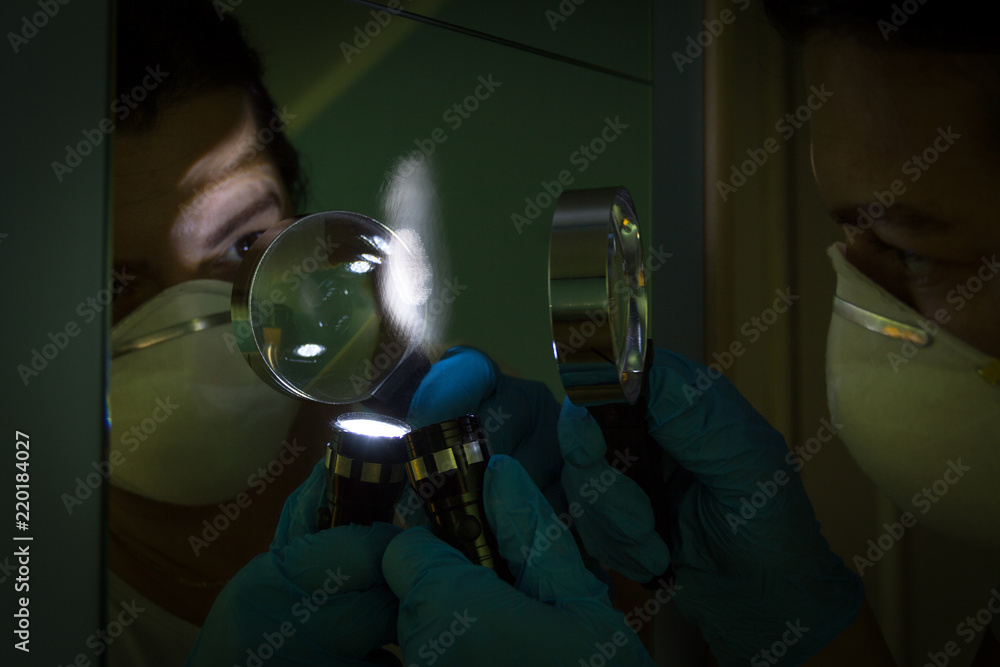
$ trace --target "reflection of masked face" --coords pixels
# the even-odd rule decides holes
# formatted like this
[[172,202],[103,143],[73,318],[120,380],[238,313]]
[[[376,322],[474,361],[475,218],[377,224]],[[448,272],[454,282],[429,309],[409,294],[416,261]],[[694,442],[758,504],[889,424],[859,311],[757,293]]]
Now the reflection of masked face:
[[276,458],[300,404],[270,388],[253,373],[238,351],[223,335],[231,331],[228,317],[232,284],[214,280],[195,280],[172,286],[140,307],[112,328],[111,435],[109,460],[112,484],[158,501],[187,505],[211,504],[232,498],[249,486],[249,477]]
[[836,244],[828,251],[839,279],[829,334],[827,358],[828,397],[834,421],[842,426],[840,436],[857,462],[890,499],[920,522],[966,540],[1000,548],[1000,497],[996,486],[1000,478],[1000,362],[940,328],[881,288],[845,259],[843,244]]

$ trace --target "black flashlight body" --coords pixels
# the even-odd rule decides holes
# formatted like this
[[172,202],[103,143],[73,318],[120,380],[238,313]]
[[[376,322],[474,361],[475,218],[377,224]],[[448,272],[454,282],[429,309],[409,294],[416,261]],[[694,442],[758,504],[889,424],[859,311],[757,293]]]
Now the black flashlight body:
[[512,576],[505,562],[500,557],[496,541],[487,520],[483,498],[485,473],[490,457],[485,433],[474,414],[415,429],[404,436],[408,457],[406,468],[410,482],[419,495],[426,499],[424,509],[436,535],[463,553],[471,562],[491,568],[503,579],[512,582]]
[[324,503],[317,512],[317,527],[321,529],[352,524],[370,525],[377,521],[393,523],[394,509],[406,484],[406,451],[401,437],[370,436],[334,428],[326,455],[326,486]]

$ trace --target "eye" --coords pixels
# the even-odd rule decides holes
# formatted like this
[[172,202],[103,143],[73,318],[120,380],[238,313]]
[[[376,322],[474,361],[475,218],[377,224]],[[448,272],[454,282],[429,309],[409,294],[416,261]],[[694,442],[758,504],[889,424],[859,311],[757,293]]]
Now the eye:
[[[130,296],[135,290],[135,280],[136,276],[130,274],[135,271],[135,266],[131,264],[118,262],[113,262],[112,267],[112,280],[117,283],[111,288],[112,300],[117,301],[123,300]],[[119,282],[119,276],[123,277]]]
[[255,241],[263,234],[265,230],[257,230],[240,236],[220,257],[218,261],[224,263],[237,263],[241,262]]
[[935,267],[935,260],[915,253],[912,249],[896,249],[905,270],[908,279],[917,282],[925,280]]

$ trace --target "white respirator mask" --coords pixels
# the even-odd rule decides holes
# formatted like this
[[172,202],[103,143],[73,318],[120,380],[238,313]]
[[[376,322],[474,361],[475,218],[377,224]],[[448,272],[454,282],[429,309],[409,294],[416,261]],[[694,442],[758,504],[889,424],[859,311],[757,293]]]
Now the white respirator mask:
[[951,334],[880,287],[845,259],[845,244],[836,243],[828,250],[838,277],[827,350],[827,380],[829,407],[840,437],[862,469],[901,510],[912,513],[918,522],[968,542],[1000,549],[1000,493],[996,492],[1000,475],[1000,362]]
[[111,329],[112,358],[110,395],[111,435],[109,458],[111,484],[158,501],[190,506],[212,504],[231,499],[249,486],[248,478],[277,457],[301,403],[276,391],[261,381],[247,364],[236,345],[229,317],[232,283],[215,280],[196,280],[174,285],[136,309]]

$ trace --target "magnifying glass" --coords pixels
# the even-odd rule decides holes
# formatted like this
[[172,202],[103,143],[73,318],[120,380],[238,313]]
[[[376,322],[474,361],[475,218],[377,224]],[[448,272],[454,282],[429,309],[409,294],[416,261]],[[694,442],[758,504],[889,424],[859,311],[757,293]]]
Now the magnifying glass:
[[233,333],[247,362],[263,380],[279,391],[307,400],[330,404],[362,403],[379,413],[399,417],[405,416],[412,393],[430,365],[420,346],[432,271],[418,249],[419,239],[393,230],[366,215],[343,211],[328,211],[286,220],[258,237],[239,267],[232,294]]
[[653,503],[657,530],[665,539],[668,533],[664,481],[676,465],[649,435],[646,419],[653,346],[649,338],[647,280],[639,223],[630,193],[623,187],[563,191],[554,211],[550,243],[549,274],[549,295],[553,353],[569,401],[587,408],[601,428],[608,446],[606,460],[636,461],[625,468],[625,474],[637,482]]
[[631,197],[625,187],[565,191],[559,198],[554,214],[550,242],[549,291],[554,353],[562,382],[571,401],[580,405],[598,405],[609,401],[635,404],[643,391],[648,344],[646,280],[639,226]]

